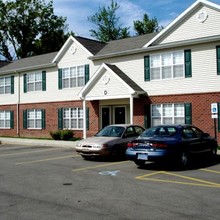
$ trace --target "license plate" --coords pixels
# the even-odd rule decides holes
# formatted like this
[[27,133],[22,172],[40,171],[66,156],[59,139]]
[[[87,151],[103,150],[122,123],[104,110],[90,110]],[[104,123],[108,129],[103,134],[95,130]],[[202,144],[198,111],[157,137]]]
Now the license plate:
[[148,154],[146,153],[140,153],[137,155],[137,159],[142,160],[148,160]]

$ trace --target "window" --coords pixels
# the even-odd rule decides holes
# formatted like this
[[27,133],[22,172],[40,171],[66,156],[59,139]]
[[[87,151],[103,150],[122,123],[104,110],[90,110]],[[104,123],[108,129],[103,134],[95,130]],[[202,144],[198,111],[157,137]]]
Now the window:
[[151,107],[151,111],[152,125],[154,126],[162,124],[181,124],[185,123],[185,108],[184,104],[153,104]]
[[64,108],[63,111],[63,128],[66,129],[82,129],[83,127],[83,109],[81,108]]
[[62,78],[63,88],[81,87],[84,86],[84,81],[85,83],[84,76],[84,66],[75,66],[77,67],[63,68],[62,71]]
[[58,87],[60,89],[67,88],[82,87],[88,82],[89,78],[89,65],[87,64],[85,65],[81,65],[77,66],[58,69],[58,80],[59,78]]
[[0,111],[0,129],[8,129],[13,128],[13,112],[11,111]]
[[150,76],[151,80],[168,79],[175,78],[179,78],[184,77],[184,51],[180,51],[176,52],[160,54],[157,54],[150,56]]
[[38,72],[34,73],[24,74],[24,93],[28,92],[39,91],[46,91],[46,72],[44,71],[42,72]]
[[23,113],[23,125],[24,129],[45,129],[45,110],[41,109],[32,109],[28,110],[24,110]]
[[14,92],[14,76],[10,76],[8,77],[1,77],[0,80],[0,94],[13,94]]

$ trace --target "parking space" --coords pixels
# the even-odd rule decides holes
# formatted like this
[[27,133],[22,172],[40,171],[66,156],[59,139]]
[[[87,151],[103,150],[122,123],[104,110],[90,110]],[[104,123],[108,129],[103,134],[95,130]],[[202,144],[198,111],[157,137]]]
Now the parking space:
[[220,200],[219,196],[220,190],[220,162],[219,157],[213,164],[212,162],[197,164],[188,170],[182,171],[176,170],[169,166],[154,164],[147,164],[145,168],[141,169],[137,168],[133,162],[124,160],[120,161],[100,160],[85,160],[79,156],[72,148],[63,148],[10,145],[0,145],[0,219],[95,219],[175,219],[218,219],[220,212],[218,206]]

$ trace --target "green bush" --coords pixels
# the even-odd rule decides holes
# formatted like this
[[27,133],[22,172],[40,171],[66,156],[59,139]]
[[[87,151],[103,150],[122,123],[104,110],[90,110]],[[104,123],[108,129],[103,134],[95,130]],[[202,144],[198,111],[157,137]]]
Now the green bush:
[[72,130],[58,130],[56,131],[50,131],[50,133],[51,137],[55,140],[71,140],[73,138],[74,134]]

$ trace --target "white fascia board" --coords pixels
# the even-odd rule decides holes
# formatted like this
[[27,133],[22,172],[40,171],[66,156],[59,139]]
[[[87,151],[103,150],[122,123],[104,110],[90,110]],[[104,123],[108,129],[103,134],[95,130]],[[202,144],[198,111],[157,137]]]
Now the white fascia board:
[[135,91],[125,82],[113,71],[104,63],[98,68],[98,70],[96,72],[85,86],[80,92],[78,95],[80,98],[80,99],[84,99],[85,97],[86,92],[96,83],[96,81],[99,77],[104,71],[104,69],[110,72],[116,76],[128,89],[129,90],[129,94],[135,94]]
[[186,14],[188,14],[201,4],[203,4],[219,10],[220,10],[220,5],[218,5],[214,3],[210,2],[206,0],[198,0],[194,3],[182,13],[174,20],[167,26],[157,35],[150,41],[145,45],[144,46],[144,47],[148,47],[163,35],[165,34],[180,21],[188,15]]
[[83,45],[72,36],[70,36],[60,50],[52,62],[55,63],[59,60],[59,59],[66,51],[67,50],[68,50],[70,45],[73,43],[75,43],[89,54],[89,56],[92,56],[90,57],[94,56],[91,52],[86,49]]

